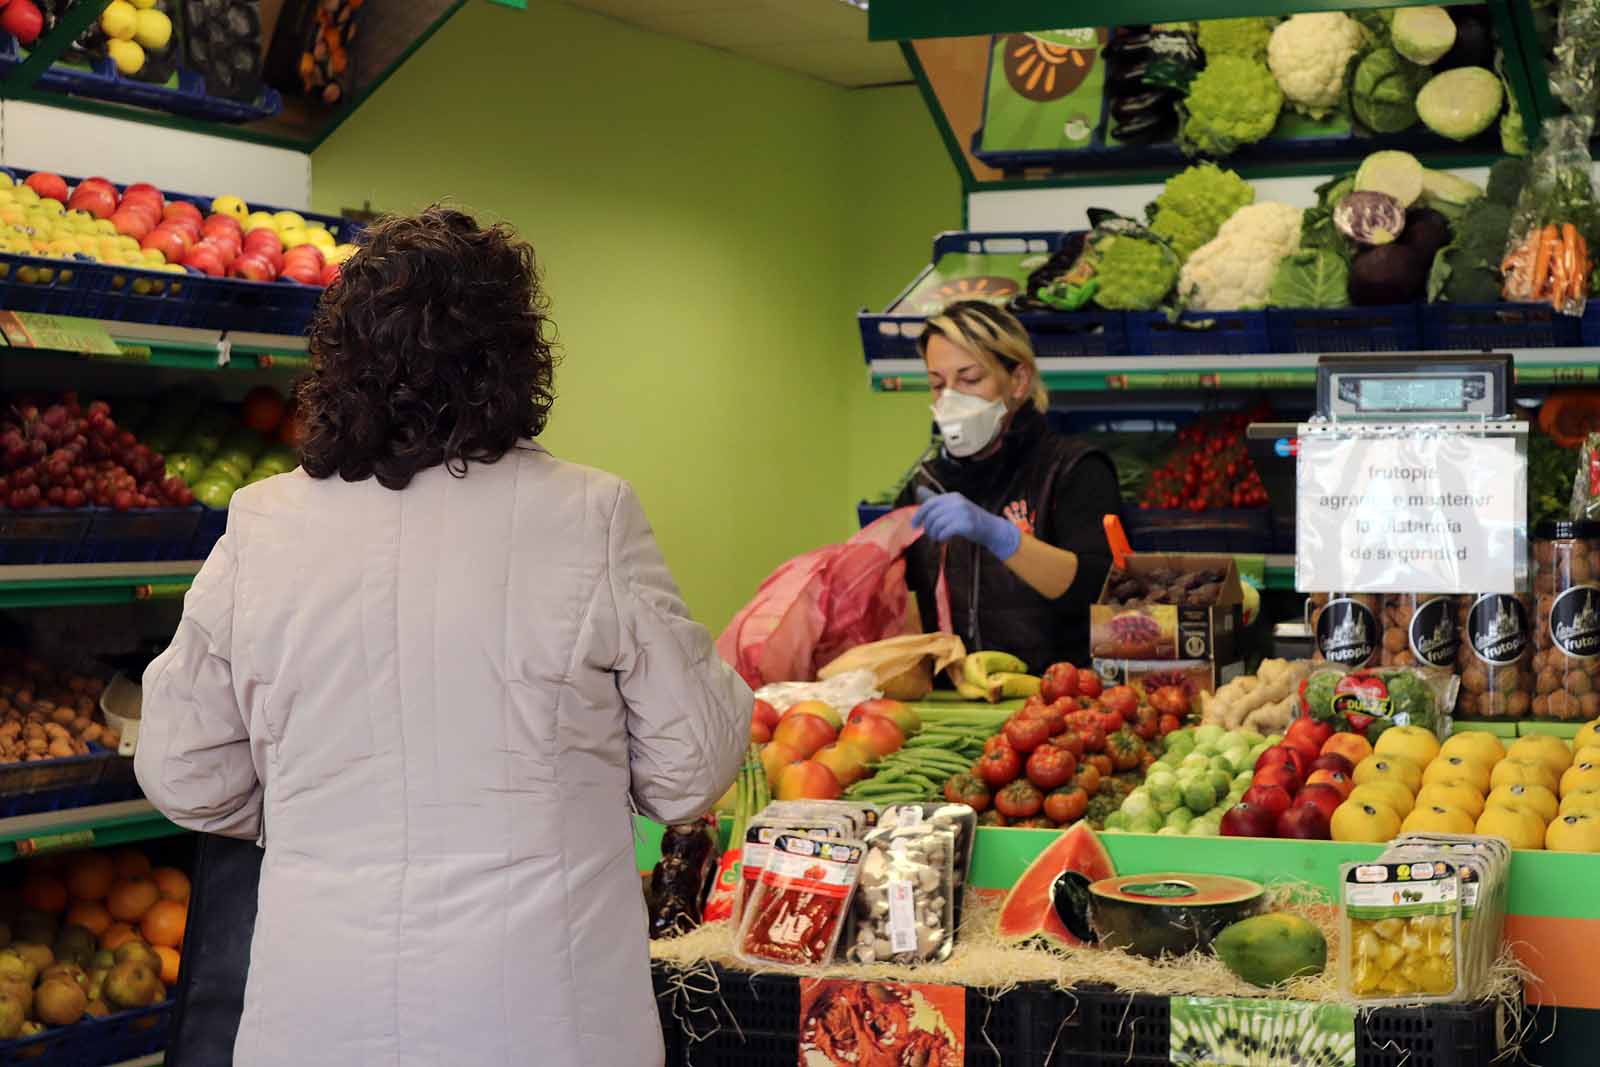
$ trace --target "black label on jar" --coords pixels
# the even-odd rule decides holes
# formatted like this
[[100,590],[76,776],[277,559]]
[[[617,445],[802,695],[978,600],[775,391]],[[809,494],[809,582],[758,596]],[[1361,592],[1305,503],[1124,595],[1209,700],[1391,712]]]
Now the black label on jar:
[[1477,659],[1489,665],[1503,666],[1515,663],[1523,657],[1530,643],[1529,623],[1525,606],[1517,597],[1501,594],[1488,594],[1477,598],[1468,614],[1468,638],[1473,652]]
[[1373,658],[1377,650],[1378,623],[1374,612],[1365,604],[1350,598],[1337,598],[1329,601],[1317,617],[1316,632],[1317,647],[1326,661],[1352,667],[1364,666]]
[[1460,637],[1456,604],[1452,598],[1439,597],[1425,601],[1416,607],[1409,624],[1408,639],[1411,650],[1421,665],[1436,667],[1454,667],[1459,651]]
[[1562,592],[1555,600],[1551,608],[1549,621],[1551,637],[1555,646],[1569,657],[1586,659],[1600,655],[1600,588],[1587,585],[1576,585]]

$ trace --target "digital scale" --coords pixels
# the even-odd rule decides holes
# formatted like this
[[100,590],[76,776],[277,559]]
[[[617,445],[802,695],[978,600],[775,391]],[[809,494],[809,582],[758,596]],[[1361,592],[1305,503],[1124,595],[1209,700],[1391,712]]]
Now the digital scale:
[[[1443,355],[1377,354],[1369,355],[1331,355],[1318,358],[1315,416],[1341,421],[1384,422],[1407,421],[1494,420],[1510,416],[1514,381],[1513,358],[1508,354]],[[1276,522],[1294,525],[1298,422],[1253,423],[1246,430],[1247,450],[1263,482]]]

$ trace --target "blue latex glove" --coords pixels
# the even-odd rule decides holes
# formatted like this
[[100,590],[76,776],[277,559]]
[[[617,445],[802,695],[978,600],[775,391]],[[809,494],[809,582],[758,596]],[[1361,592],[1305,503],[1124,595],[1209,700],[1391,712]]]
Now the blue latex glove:
[[978,506],[959,493],[935,494],[924,488],[917,491],[917,498],[921,503],[913,519],[913,525],[924,529],[929,537],[942,543],[958,536],[982,546],[1002,561],[1007,560],[1019,550],[1022,533],[1015,524]]

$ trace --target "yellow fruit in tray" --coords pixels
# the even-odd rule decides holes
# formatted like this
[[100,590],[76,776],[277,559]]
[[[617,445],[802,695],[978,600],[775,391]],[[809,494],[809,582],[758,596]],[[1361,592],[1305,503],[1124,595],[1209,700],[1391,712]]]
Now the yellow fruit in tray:
[[262,211],[256,211],[249,214],[243,225],[244,230],[246,234],[257,229],[268,229],[276,232],[277,226],[273,213]]
[[32,188],[25,185],[15,187],[14,192],[17,202],[26,205],[36,203],[40,200],[38,193]]
[[137,9],[126,0],[112,0],[100,15],[100,28],[110,38],[114,40],[130,41],[134,36],[137,19]]
[[1383,843],[1390,841],[1400,832],[1401,818],[1387,805],[1380,803],[1359,803],[1347,800],[1335,810],[1331,820],[1331,836],[1334,841]]
[[1474,819],[1481,815],[1485,806],[1484,796],[1471,784],[1463,781],[1450,780],[1426,784],[1416,798],[1416,807],[1436,805],[1461,811]]
[[1557,778],[1573,763],[1573,750],[1564,739],[1549,735],[1532,735],[1518,738],[1507,751],[1507,759],[1536,759],[1546,765]]
[[342,243],[335,246],[326,256],[327,263],[340,264],[345,262],[356,253],[359,247],[352,243]]
[[1419,803],[1402,823],[1401,831],[1407,833],[1428,833],[1470,834],[1474,832],[1474,819],[1462,809],[1435,804]]
[[1387,779],[1399,782],[1414,796],[1420,789],[1422,772],[1419,765],[1404,757],[1380,755],[1376,753],[1362,761],[1354,770],[1354,781],[1358,786],[1369,782]]
[[1600,852],[1600,813],[1592,814],[1580,812],[1562,815],[1551,823],[1546,832],[1546,849],[1553,851],[1591,853]]
[[[1559,815],[1579,813],[1589,813],[1600,814],[1600,789],[1585,788],[1576,790],[1565,795],[1560,799],[1558,811]],[[1551,815],[1551,821],[1557,816]]]
[[1555,794],[1542,786],[1530,785],[1510,785],[1497,788],[1491,792],[1485,802],[1486,808],[1507,804],[1531,810],[1547,824],[1559,811],[1559,802]]
[[1600,746],[1600,718],[1582,725],[1573,739],[1573,750],[1580,750],[1589,746]]
[[1600,788],[1600,763],[1584,763],[1575,763],[1562,774],[1559,791],[1562,796],[1587,788]]
[[279,230],[292,229],[306,229],[306,220],[296,212],[284,210],[276,213],[274,217]]
[[1417,726],[1396,726],[1383,731],[1374,747],[1374,755],[1381,757],[1403,757],[1419,768],[1425,767],[1440,753],[1440,743],[1430,730]]
[[164,49],[170,41],[172,33],[172,24],[170,18],[160,10],[151,9],[137,11],[134,40],[146,50],[159,51]]
[[1411,793],[1399,780],[1384,777],[1356,786],[1345,800],[1366,804],[1378,803],[1387,806],[1403,819],[1411,811],[1415,804],[1415,799]]
[[1543,761],[1530,758],[1515,758],[1509,756],[1495,767],[1491,775],[1491,786],[1496,789],[1508,785],[1535,785],[1540,786],[1555,794],[1558,789],[1558,777]]
[[1474,831],[1479,835],[1503,837],[1514,849],[1543,849],[1547,822],[1530,806],[1507,803],[1503,803],[1487,809],[1478,820]]
[[144,68],[146,58],[144,49],[133,40],[122,40],[113,38],[107,41],[106,47],[108,55],[115,64],[119,72],[126,75],[136,74]]
[[1446,757],[1456,755],[1464,756],[1486,766],[1491,767],[1505,756],[1505,749],[1499,738],[1490,733],[1479,731],[1464,731],[1451,735],[1440,747],[1440,757]]
[[1422,780],[1424,786],[1445,782],[1466,782],[1481,795],[1486,794],[1491,788],[1491,767],[1465,755],[1441,755],[1424,768]]
[[333,235],[324,228],[307,228],[308,243],[309,243],[326,253],[336,248],[337,242]]
[[232,217],[242,224],[248,219],[250,213],[248,207],[240,197],[232,195],[226,195],[213,199],[211,206],[211,212],[215,214],[222,214]]
[[301,227],[281,227],[278,232],[280,240],[286,250],[309,243],[308,231]]

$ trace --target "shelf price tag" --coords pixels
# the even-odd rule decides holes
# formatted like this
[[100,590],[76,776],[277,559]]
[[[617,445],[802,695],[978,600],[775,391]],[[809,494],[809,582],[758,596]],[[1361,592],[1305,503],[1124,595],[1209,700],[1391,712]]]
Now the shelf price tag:
[[63,351],[87,355],[127,359],[127,355],[98,321],[73,317],[13,311],[0,311],[0,333],[11,347]]
[[1361,425],[1301,425],[1297,474],[1296,589],[1302,592],[1379,593],[1383,592],[1514,593],[1526,588],[1526,423],[1494,428],[1420,424]]
[[55,851],[62,851],[92,846],[95,841],[95,834],[93,830],[86,829],[58,834],[38,835],[17,840],[15,845],[18,856],[30,856]]

